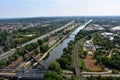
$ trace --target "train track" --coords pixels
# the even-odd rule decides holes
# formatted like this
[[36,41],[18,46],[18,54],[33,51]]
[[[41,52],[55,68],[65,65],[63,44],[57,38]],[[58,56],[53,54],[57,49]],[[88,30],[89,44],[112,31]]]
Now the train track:
[[78,80],[82,80],[82,75],[78,65],[78,48],[80,44],[80,42],[79,40],[75,46],[74,51],[73,49],[74,56],[73,54],[74,65],[75,71],[78,78]]

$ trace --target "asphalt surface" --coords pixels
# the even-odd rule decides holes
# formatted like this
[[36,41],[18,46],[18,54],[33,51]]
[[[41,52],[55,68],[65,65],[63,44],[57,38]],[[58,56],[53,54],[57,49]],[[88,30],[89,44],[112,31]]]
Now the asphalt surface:
[[[103,74],[99,75],[95,74],[91,76],[95,76],[108,77],[120,77],[120,74]],[[86,77],[90,77],[91,75],[92,74],[89,74],[85,75],[82,76]]]

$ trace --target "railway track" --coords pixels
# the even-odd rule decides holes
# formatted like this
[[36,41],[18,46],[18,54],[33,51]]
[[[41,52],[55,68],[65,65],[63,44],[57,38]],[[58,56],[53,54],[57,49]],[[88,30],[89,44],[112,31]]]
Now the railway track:
[[74,65],[75,71],[78,78],[78,80],[82,80],[82,74],[79,68],[78,63],[78,48],[80,44],[80,41],[78,41],[77,44],[76,44],[74,49],[73,52],[74,56],[73,54]]

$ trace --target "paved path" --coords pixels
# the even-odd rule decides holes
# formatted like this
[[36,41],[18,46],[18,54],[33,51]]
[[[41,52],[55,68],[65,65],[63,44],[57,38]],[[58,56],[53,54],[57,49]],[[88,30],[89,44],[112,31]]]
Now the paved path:
[[[95,74],[93,75],[91,76],[96,76],[107,77],[120,77],[120,74],[103,74],[99,75]],[[83,77],[89,77],[92,75],[90,74],[86,75],[83,75]]]

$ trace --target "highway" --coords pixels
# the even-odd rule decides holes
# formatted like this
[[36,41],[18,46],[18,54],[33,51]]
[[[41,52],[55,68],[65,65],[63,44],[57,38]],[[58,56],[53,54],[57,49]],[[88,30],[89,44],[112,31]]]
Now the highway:
[[[52,35],[50,34],[54,34],[54,33],[59,31],[73,24],[75,22],[73,21],[70,22],[61,27],[54,30],[49,33],[43,35],[30,41],[23,44],[20,46],[24,46],[23,47],[31,43],[37,42],[39,39],[42,39],[46,37]],[[1,55],[0,56],[0,60],[4,59],[13,54],[17,51],[16,50],[15,48],[11,49],[10,51],[6,52]],[[21,47],[16,47],[19,48]]]

